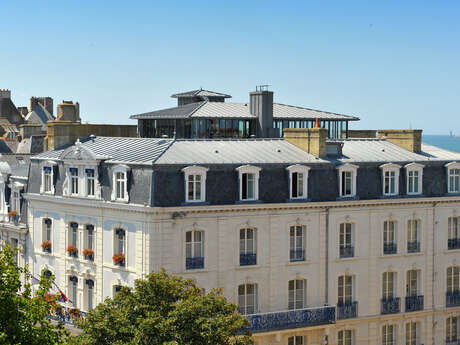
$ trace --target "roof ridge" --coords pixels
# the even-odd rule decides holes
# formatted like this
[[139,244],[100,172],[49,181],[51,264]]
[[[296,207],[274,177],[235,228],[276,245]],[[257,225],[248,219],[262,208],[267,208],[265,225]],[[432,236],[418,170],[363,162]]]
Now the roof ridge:
[[192,112],[187,115],[187,117],[190,117],[197,111],[205,104],[209,102],[208,100],[205,100],[201,102],[201,104],[196,107]]

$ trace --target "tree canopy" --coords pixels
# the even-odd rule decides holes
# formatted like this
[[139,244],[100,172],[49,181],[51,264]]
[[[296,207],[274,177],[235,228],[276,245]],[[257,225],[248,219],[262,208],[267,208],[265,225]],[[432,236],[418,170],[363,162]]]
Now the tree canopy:
[[33,297],[32,292],[32,287],[30,281],[31,276],[27,267],[19,267],[16,262],[17,249],[12,249],[8,243],[5,248],[0,251],[0,344],[12,344],[34,345],[51,344],[64,344],[68,334],[64,329],[62,324],[53,324],[48,317],[54,302],[48,296],[54,277],[48,277],[43,273],[41,277],[38,290]]
[[163,270],[157,273],[152,273],[144,279],[136,280],[134,289],[123,287],[113,299],[107,299],[93,310],[88,313],[86,320],[80,323],[83,330],[81,335],[74,339],[76,343],[89,345],[136,344],[144,345],[166,344],[209,345],[222,344],[241,345],[252,344],[252,339],[249,334],[243,334],[245,329],[249,324],[248,320],[238,313],[236,305],[227,301],[219,289],[213,290],[206,294],[197,286],[193,280],[185,279],[169,274]]

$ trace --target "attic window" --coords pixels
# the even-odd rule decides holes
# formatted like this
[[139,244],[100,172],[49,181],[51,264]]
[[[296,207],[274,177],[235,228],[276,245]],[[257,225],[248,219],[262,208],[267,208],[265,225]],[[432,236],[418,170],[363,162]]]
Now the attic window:
[[358,166],[350,164],[346,164],[338,167],[339,177],[339,191],[340,197],[354,197],[356,194],[356,179]]
[[261,169],[258,167],[247,165],[241,166],[236,169],[239,173],[239,189],[240,201],[247,201],[258,200],[259,194],[259,173]]
[[289,172],[289,185],[290,199],[306,199],[308,194],[307,192],[308,180],[308,176],[310,168],[306,166],[300,165],[293,165],[286,168]]

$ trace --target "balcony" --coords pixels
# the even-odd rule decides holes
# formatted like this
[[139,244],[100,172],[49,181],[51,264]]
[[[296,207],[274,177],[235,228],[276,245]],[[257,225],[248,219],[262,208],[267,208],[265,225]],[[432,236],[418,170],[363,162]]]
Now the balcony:
[[453,307],[460,306],[460,291],[452,291],[446,293],[446,307]]
[[405,301],[405,312],[410,312],[419,311],[424,309],[424,297],[425,296],[422,295],[418,296],[406,296]]
[[384,243],[384,255],[389,255],[398,253],[397,252],[397,244],[395,243]]
[[337,319],[340,320],[345,319],[356,318],[358,314],[357,311],[358,302],[356,301],[352,302],[343,304],[338,304],[337,307]]
[[77,309],[70,308],[61,306],[61,307],[53,309],[48,317],[48,318],[53,320],[55,321],[59,321],[72,326],[75,326],[75,322],[84,320],[87,316],[87,313],[85,312],[80,311]]
[[460,345],[460,340],[458,339],[452,339],[450,340],[446,340],[445,344],[448,345]]
[[240,253],[240,266],[243,266],[256,265],[257,261],[257,254],[255,253]]
[[416,241],[409,241],[407,244],[407,252],[410,253],[416,253],[420,252],[420,242]]
[[449,238],[448,241],[448,249],[451,250],[456,249],[460,249],[460,238]]
[[298,249],[294,250],[290,250],[290,261],[293,262],[301,261],[305,261],[305,250],[303,249]]
[[354,247],[352,246],[340,246],[340,258],[349,258],[354,257]]
[[381,302],[381,314],[392,314],[399,313],[400,311],[400,298],[398,297],[394,297],[392,298],[382,299]]
[[299,328],[322,325],[331,324],[335,323],[335,306],[324,306],[326,307],[308,308],[298,310],[277,312],[260,314],[255,314],[246,316],[251,323],[248,330],[253,333],[268,332],[289,329]]
[[203,269],[204,267],[204,257],[187,257],[186,260],[186,268],[187,270],[198,269]]

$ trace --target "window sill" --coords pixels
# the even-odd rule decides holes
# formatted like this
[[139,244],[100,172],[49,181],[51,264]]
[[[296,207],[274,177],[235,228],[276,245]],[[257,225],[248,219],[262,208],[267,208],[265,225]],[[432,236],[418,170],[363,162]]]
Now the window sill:
[[454,253],[458,253],[456,254],[460,253],[460,248],[458,249],[450,249],[444,250],[444,253],[447,254]]
[[286,203],[297,203],[310,202],[313,200],[310,198],[290,198],[292,199],[288,199],[287,198]]
[[182,202],[181,206],[201,206],[210,205],[210,202],[204,201],[187,201],[183,203]]
[[381,258],[391,258],[404,256],[404,254],[400,253],[396,253],[392,254],[382,254],[378,257]]
[[264,267],[258,264],[255,265],[247,265],[241,266],[239,265],[235,267],[236,270],[253,269],[260,268]]
[[336,201],[344,201],[355,200],[359,200],[359,196],[355,195],[351,196],[341,196],[336,198]]
[[182,274],[186,274],[201,273],[207,273],[211,271],[207,268],[203,268],[201,269],[187,269],[189,270],[185,269],[183,270]]
[[390,194],[388,195],[382,195],[381,194],[380,199],[396,199],[404,197],[402,196],[404,195],[396,194]]
[[407,252],[402,255],[408,257],[413,256],[423,256],[424,254],[424,252],[422,251],[418,252],[412,253],[407,253]]
[[335,261],[336,262],[353,261],[357,261],[362,258],[355,256],[353,257],[349,257],[343,258],[337,257]]
[[263,203],[263,201],[259,200],[238,200],[240,201],[236,201],[235,204],[256,204]]
[[115,269],[120,271],[131,272],[135,272],[135,270],[131,269],[125,265],[125,266],[114,265],[113,263],[105,263],[104,266],[110,268]]
[[308,259],[302,261],[298,260],[300,261],[289,261],[287,264],[286,262],[286,266],[296,266],[300,265],[311,264],[311,259],[308,258]]

